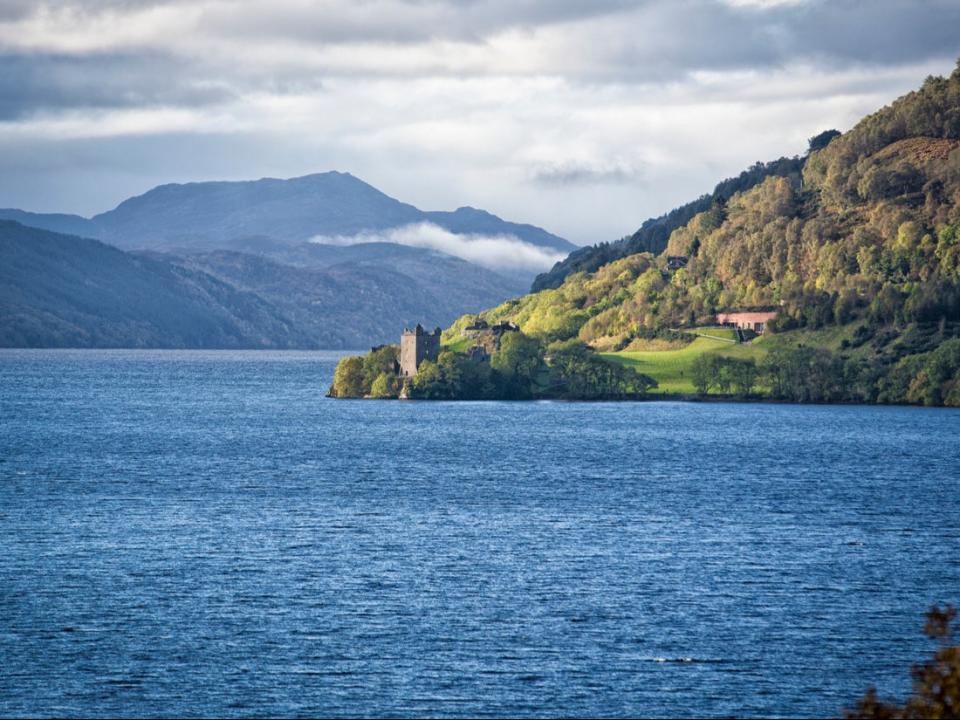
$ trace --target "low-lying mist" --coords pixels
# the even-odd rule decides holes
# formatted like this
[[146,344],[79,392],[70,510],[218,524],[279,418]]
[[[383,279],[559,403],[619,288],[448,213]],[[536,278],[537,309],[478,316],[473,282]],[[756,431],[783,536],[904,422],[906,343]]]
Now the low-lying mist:
[[331,236],[318,235],[311,238],[311,242],[336,245],[350,245],[377,242],[385,242],[436,250],[494,270],[514,271],[518,270],[535,271],[545,270],[564,258],[565,254],[527,243],[512,235],[457,234],[430,222],[420,222],[376,232],[364,232],[348,236],[339,235]]

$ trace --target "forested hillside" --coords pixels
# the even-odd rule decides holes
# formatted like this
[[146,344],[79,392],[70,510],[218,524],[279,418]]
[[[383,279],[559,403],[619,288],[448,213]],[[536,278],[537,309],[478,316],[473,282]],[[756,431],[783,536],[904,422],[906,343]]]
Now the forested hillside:
[[[722,194],[671,232],[663,253],[639,252],[602,265],[593,272],[572,272],[560,286],[511,300],[479,316],[489,322],[508,320],[518,324],[524,335],[538,340],[549,357],[551,343],[574,340],[607,352],[646,346],[651,342],[684,343],[677,331],[712,323],[718,311],[775,309],[779,314],[762,341],[766,393],[787,399],[910,402],[960,405],[960,340],[952,339],[960,334],[960,62],[950,78],[929,77],[920,88],[871,115],[842,136],[820,136],[803,164],[802,178],[770,171],[755,185],[725,198]],[[460,319],[446,335],[452,341],[477,315]],[[686,256],[686,267],[669,267],[667,256]]]
[[423,321],[432,326],[449,324],[455,319],[460,309],[495,302],[520,292],[519,283],[512,283],[499,275],[460,259],[423,249],[384,243],[378,247],[305,245],[300,262],[281,263],[266,257],[222,250],[174,257],[160,254],[185,267],[211,275],[234,287],[256,294],[281,312],[307,341],[302,346],[325,348],[360,348],[396,339],[403,328]]
[[305,346],[311,340],[292,326],[288,318],[258,296],[237,289],[202,272],[190,270],[161,259],[135,256],[100,242],[31,228],[9,221],[0,221],[0,347],[67,347],[282,348]]
[[[577,272],[593,272],[606,264],[627,256],[643,252],[660,253],[666,248],[671,232],[686,224],[696,215],[707,210],[715,203],[724,203],[735,194],[752,188],[769,176],[776,176],[799,179],[802,171],[804,159],[783,157],[768,163],[758,162],[735,177],[720,181],[712,193],[706,194],[659,217],[647,220],[634,234],[613,242],[606,242],[576,250],[550,270],[537,276],[532,285],[532,291],[559,287],[570,274]],[[832,138],[835,131],[828,131],[810,140],[812,149]]]
[[960,312],[960,244],[960,66],[949,79],[929,78],[921,88],[874,114],[809,157],[804,167],[803,184],[775,174],[751,189],[717,201],[671,233],[664,254],[689,256],[688,266],[668,274],[664,255],[636,254],[602,267],[595,274],[573,274],[560,289],[544,291],[501,306],[493,315],[520,319],[526,329],[558,337],[578,333],[583,340],[629,336],[641,330],[695,324],[726,308],[783,307],[778,328],[815,327],[862,318],[877,324],[956,321]]

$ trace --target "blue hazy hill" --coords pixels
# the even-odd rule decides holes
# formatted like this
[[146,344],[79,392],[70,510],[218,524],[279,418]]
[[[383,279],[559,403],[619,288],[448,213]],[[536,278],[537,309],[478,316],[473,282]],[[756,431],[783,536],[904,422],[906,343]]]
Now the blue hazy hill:
[[426,249],[387,244],[328,246],[306,243],[292,248],[284,263],[261,254],[221,250],[189,252],[126,251],[97,240],[56,233],[0,219],[0,347],[253,348],[357,348],[395,340],[404,325],[420,322],[444,326],[468,309],[496,302],[523,291],[519,282],[454,257]]
[[346,236],[387,230],[417,222],[430,222],[457,234],[512,235],[530,244],[566,253],[576,248],[573,244],[536,226],[509,222],[485,211],[464,207],[452,212],[426,212],[387,195],[348,173],[326,172],[288,179],[265,178],[251,181],[220,181],[162,185],[120,203],[116,208],[89,219],[74,215],[30,213],[14,209],[0,210],[0,219],[14,220],[30,226],[99,239],[124,248],[151,249],[185,248],[206,249],[234,249],[235,243],[251,236],[289,244],[301,243],[317,236]]
[[55,232],[84,237],[98,237],[100,232],[98,226],[91,220],[78,215],[55,213],[38,213],[9,208],[0,209],[0,220],[7,220],[16,222],[26,226]]

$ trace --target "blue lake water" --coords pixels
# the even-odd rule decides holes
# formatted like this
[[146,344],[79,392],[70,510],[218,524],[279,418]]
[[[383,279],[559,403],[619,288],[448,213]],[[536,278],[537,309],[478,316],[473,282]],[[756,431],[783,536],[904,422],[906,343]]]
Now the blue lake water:
[[935,601],[960,601],[960,411],[944,409],[676,403],[436,403],[337,401],[324,398],[337,355],[328,353],[91,351],[0,351],[0,715],[166,716],[345,715],[835,716],[874,682],[884,694],[903,695],[909,687],[908,667],[933,649],[920,633],[924,610]]

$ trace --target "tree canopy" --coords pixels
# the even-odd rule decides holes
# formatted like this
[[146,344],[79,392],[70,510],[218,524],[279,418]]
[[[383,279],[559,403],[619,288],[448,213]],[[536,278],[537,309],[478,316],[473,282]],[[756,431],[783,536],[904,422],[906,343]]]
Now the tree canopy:
[[960,646],[953,644],[957,614],[956,608],[949,604],[943,607],[935,606],[928,611],[924,631],[925,635],[940,644],[932,657],[912,667],[913,692],[904,704],[879,699],[876,689],[872,686],[858,702],[855,709],[844,714],[848,718],[886,720],[901,718],[935,720],[960,717]]

